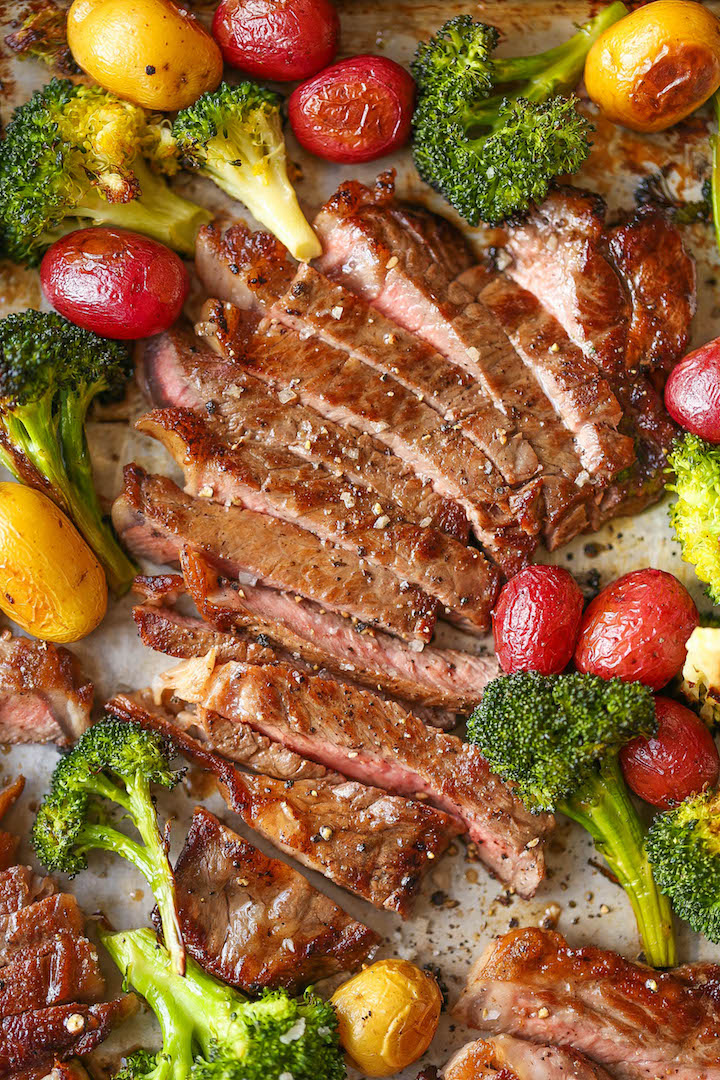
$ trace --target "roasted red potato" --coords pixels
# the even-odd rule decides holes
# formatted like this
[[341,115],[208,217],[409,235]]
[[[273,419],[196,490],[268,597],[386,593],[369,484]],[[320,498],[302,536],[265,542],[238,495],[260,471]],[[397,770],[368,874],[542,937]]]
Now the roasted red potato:
[[504,672],[531,671],[550,674],[562,672],[573,656],[580,629],[584,601],[581,590],[569,572],[562,567],[538,565],[523,570],[504,586],[493,613],[493,629],[497,659]]
[[307,79],[332,63],[338,49],[340,29],[338,13],[330,0],[223,0],[218,7],[213,20],[212,31],[227,64],[257,78],[281,82]]

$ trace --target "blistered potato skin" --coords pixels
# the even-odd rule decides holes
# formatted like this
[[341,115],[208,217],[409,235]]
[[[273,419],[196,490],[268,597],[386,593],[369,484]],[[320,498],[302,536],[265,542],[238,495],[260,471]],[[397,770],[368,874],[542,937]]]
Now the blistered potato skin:
[[379,961],[357,974],[336,991],[332,998],[338,1017],[340,1040],[351,1061],[361,1072],[370,1077],[388,1077],[409,1066],[423,1055],[432,1041],[438,1024],[442,1003],[440,991],[434,978],[407,961],[395,959]]
[[95,629],[104,616],[107,605],[107,588],[104,574],[93,553],[70,521],[47,496],[36,490],[17,483],[1,482],[0,487],[0,609],[25,630],[41,639],[59,643],[78,641]]
[[118,96],[150,109],[162,111],[172,111],[188,107],[203,93],[216,87],[222,75],[222,56],[214,39],[190,13],[183,13],[169,0],[74,0],[68,14],[67,32],[70,48],[78,65],[98,83]]
[[657,132],[676,124],[705,102],[720,86],[720,22],[710,10],[693,0],[657,0],[647,6],[636,10],[608,29],[593,46],[588,56],[585,69],[585,82],[589,96],[609,119],[628,128],[643,132]]

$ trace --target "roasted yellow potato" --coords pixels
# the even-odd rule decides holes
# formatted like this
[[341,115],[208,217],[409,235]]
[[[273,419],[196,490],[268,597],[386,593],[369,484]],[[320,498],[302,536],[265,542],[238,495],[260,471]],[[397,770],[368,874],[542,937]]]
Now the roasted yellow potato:
[[407,961],[389,958],[369,966],[338,988],[332,999],[338,1016],[340,1040],[353,1065],[370,1077],[387,1077],[407,1067],[423,1055],[432,1041],[438,1025],[442,1002],[441,994],[435,979]]
[[707,100],[720,86],[720,20],[703,5],[692,0],[656,0],[648,6],[638,9],[609,28],[592,47],[586,60],[585,83],[589,96],[609,119],[631,129],[644,132],[661,131],[682,120]]
[[203,93],[216,87],[222,76],[222,55],[214,39],[190,13],[179,8],[169,0],[74,0],[68,12],[67,33],[70,49],[78,65],[99,84],[122,98],[152,110],[175,111],[189,106]]
[[37,490],[18,483],[2,482],[0,486],[0,609],[24,629],[40,639],[63,643],[79,640],[95,629],[104,616],[107,605],[107,588],[104,574],[93,553],[70,521],[49,498]]

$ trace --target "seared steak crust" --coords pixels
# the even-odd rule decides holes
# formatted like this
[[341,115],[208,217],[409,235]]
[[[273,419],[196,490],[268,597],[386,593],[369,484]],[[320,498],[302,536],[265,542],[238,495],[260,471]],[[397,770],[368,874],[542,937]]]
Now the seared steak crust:
[[557,1042],[589,1055],[624,1080],[714,1080],[720,1077],[720,1012],[711,988],[717,981],[717,974],[699,969],[695,983],[690,970],[662,973],[626,960],[612,952],[592,947],[573,949],[556,933],[529,928],[512,931],[489,946],[473,968],[454,1014],[466,1024],[489,1034],[508,1032],[536,1042]]
[[479,1040],[464,1047],[455,1054],[442,1073],[443,1080],[610,1080],[609,1073],[574,1051],[554,1046],[537,1045],[504,1034],[489,1040]]
[[108,711],[119,719],[134,719],[170,736],[185,756],[213,774],[229,807],[256,831],[305,866],[321,872],[331,880],[378,907],[407,916],[426,872],[460,830],[454,819],[434,808],[341,778],[291,782],[242,773],[157,712],[152,713],[120,694],[107,705]]
[[64,648],[42,641],[11,636],[6,632],[0,638],[0,743],[39,743],[54,742],[61,747],[67,747],[79,737],[89,724],[93,697],[93,685],[83,676],[76,658]]
[[360,967],[380,942],[377,934],[353,919],[315,888],[302,875],[287,864],[268,857],[225,826],[208,811],[196,809],[184,847],[175,868],[180,925],[187,950],[207,971],[249,993],[256,994],[265,988],[284,987],[295,994],[316,980]]

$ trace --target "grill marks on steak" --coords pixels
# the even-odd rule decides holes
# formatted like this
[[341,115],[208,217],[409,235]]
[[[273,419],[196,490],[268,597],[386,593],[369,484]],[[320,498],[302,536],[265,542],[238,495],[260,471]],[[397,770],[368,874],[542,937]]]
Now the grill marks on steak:
[[204,968],[221,979],[253,995],[265,988],[285,987],[294,994],[319,979],[356,969],[368,959],[381,940],[376,933],[355,920],[310,884],[300,873],[281,861],[267,857],[206,810],[195,810],[188,836],[175,868],[180,927],[189,952]]
[[347,614],[368,624],[383,627],[408,640],[430,641],[433,631],[437,604],[413,585],[402,583],[383,568],[366,566],[355,553],[324,547],[316,537],[292,524],[235,506],[223,507],[207,499],[193,499],[164,477],[150,476],[137,466],[131,464],[124,469],[125,487],[113,506],[113,522],[125,545],[137,556],[163,563],[176,562],[184,545],[204,554],[223,572],[235,578],[243,575],[316,601],[329,610]]
[[246,443],[228,445],[219,439],[199,414],[191,410],[156,410],[137,422],[138,429],[160,440],[185,472],[187,492],[194,496],[205,495],[224,505],[243,505],[247,509],[296,523],[323,540],[358,554],[362,560],[391,571],[402,582],[410,582],[443,604],[460,624],[479,633],[489,629],[490,609],[497,591],[497,572],[489,566],[477,550],[456,543],[443,533],[380,514],[381,507],[370,493],[314,467],[286,451],[273,450]]
[[182,698],[231,720],[246,724],[297,753],[362,782],[376,784],[408,797],[420,793],[439,808],[459,820],[475,842],[484,861],[503,880],[513,885],[522,896],[532,895],[545,874],[542,841],[554,822],[548,815],[531,815],[495,775],[475,748],[457,738],[437,731],[392,702],[385,702],[368,692],[282,664],[261,667],[234,662],[217,665],[203,682],[196,666],[181,665],[163,676],[165,686]]
[[89,725],[93,696],[93,685],[83,676],[77,659],[67,650],[62,647],[32,639],[13,637],[6,631],[0,638],[0,743],[42,743],[53,742],[62,748],[71,745]]
[[196,765],[209,771],[215,778],[228,805],[249,826],[306,867],[320,872],[338,885],[379,907],[407,916],[426,872],[461,830],[453,818],[428,806],[341,778],[288,781],[242,773],[164,717],[146,709],[121,694],[108,703],[107,710],[119,719],[132,719],[170,736],[183,754]]
[[611,1069],[612,1074],[625,1080],[714,1080],[720,1076],[720,1010],[703,980],[703,970],[695,984],[689,971],[660,973],[642,965],[630,963],[614,953],[592,947],[573,949],[556,933],[531,928],[512,931],[491,945],[473,968],[455,1013],[460,1020],[485,1033],[508,1032],[536,1042],[553,1041],[576,1049]]
[[442,1080],[610,1080],[609,1073],[576,1052],[559,1047],[538,1045],[506,1035],[500,1035],[490,1040],[479,1040],[464,1047],[455,1054],[442,1073]]

